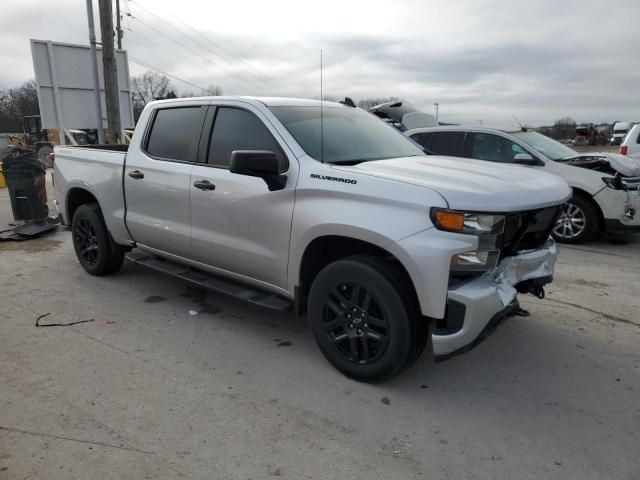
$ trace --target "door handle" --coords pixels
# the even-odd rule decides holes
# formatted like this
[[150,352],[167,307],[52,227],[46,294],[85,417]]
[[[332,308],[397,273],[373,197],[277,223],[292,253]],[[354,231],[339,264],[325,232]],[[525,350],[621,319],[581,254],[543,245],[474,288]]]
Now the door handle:
[[206,180],[201,180],[193,183],[193,186],[201,190],[215,190],[215,185]]
[[138,170],[135,170],[131,172],[130,171],[129,175],[131,178],[136,179],[140,179],[144,178],[144,174]]

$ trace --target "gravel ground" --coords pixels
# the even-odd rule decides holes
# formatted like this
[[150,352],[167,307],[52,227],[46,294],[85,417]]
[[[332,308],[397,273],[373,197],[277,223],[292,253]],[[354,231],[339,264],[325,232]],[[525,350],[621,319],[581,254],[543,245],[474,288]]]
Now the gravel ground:
[[[0,244],[0,479],[172,479],[176,478],[229,479],[471,479],[640,479],[638,455],[640,442],[640,235],[621,247],[598,242],[578,247],[562,247],[556,278],[545,299],[521,298],[532,315],[510,319],[489,339],[469,353],[437,365],[428,354],[404,375],[381,385],[358,384],[338,374],[321,356],[303,319],[262,310],[222,296],[194,291],[179,281],[128,264],[116,275],[100,279],[85,274],[74,257],[69,232],[62,231],[30,242]],[[10,218],[6,189],[0,191],[0,225],[5,225]],[[88,321],[65,327],[35,328],[36,317],[47,314],[41,322],[58,323]]]

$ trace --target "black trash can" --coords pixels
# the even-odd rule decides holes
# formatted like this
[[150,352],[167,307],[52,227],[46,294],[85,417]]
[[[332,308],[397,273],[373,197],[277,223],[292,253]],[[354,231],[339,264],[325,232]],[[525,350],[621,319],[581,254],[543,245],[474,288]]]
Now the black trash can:
[[46,218],[49,212],[47,202],[45,171],[43,164],[38,159],[34,151],[15,148],[2,158],[3,172],[9,193],[14,218],[16,221],[25,220],[25,221]]

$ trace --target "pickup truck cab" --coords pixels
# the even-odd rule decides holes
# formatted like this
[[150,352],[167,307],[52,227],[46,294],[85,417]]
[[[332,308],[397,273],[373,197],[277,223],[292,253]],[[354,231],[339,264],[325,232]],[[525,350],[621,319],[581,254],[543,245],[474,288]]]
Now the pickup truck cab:
[[373,382],[389,378],[413,363],[430,340],[437,358],[444,358],[474,346],[495,324],[518,309],[517,292],[543,295],[543,286],[551,281],[557,250],[549,235],[560,206],[571,194],[566,182],[553,175],[504,166],[481,166],[458,159],[426,156],[422,149],[391,126],[363,110],[337,103],[292,99],[233,97],[207,97],[153,102],[145,107],[129,146],[56,147],[54,171],[57,207],[64,223],[71,226],[74,247],[81,265],[89,274],[104,275],[119,269],[125,255],[133,262],[177,275],[185,280],[271,308],[308,312],[309,324],[322,353],[342,373],[357,380]]

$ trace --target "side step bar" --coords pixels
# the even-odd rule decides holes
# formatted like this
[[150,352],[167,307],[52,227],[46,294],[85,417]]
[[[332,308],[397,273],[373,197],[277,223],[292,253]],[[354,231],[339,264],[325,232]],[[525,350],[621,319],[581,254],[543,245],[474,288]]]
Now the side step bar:
[[125,258],[137,265],[141,265],[186,281],[204,289],[228,295],[254,304],[263,307],[278,311],[286,311],[291,309],[293,302],[289,300],[272,293],[256,289],[231,280],[225,279],[207,272],[195,269],[166,260],[138,251],[133,251],[126,254]]

